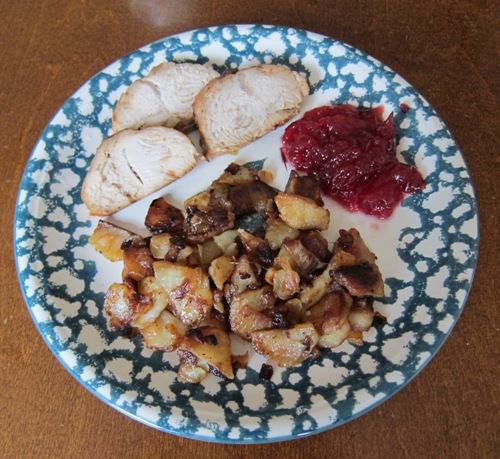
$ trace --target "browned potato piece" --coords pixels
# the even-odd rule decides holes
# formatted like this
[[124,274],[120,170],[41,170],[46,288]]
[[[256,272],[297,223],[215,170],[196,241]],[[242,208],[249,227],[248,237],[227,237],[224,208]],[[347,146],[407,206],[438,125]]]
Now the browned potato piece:
[[322,299],[304,313],[304,320],[311,322],[316,328],[321,335],[325,334],[338,328],[346,322],[350,313],[353,301],[351,296],[347,294],[344,290],[338,289],[325,294]]
[[270,266],[273,260],[273,256],[268,242],[266,240],[252,234],[242,229],[238,229],[239,239],[240,240],[244,250],[252,260],[257,262],[264,266]]
[[273,286],[273,290],[277,297],[283,300],[287,300],[300,291],[300,277],[298,273],[294,271],[287,260],[277,257],[275,260],[275,265],[266,272],[265,280]]
[[318,347],[322,349],[331,349],[340,346],[345,340],[349,338],[351,333],[351,329],[350,325],[348,321],[345,321],[338,329],[333,330],[328,333],[321,336],[318,342]]
[[89,238],[89,242],[95,250],[99,252],[112,262],[123,260],[123,254],[122,243],[126,240],[135,237],[139,237],[136,234],[111,223],[107,222],[100,219],[93,233]]
[[361,332],[368,331],[372,326],[375,314],[373,307],[373,297],[366,297],[364,298],[354,298],[353,304],[348,318],[351,325],[352,330]]
[[321,196],[320,183],[317,179],[306,175],[301,176],[293,169],[290,174],[289,179],[285,188],[285,192],[287,193],[300,195],[312,199],[319,205],[323,207],[324,203]]
[[181,210],[168,203],[164,198],[160,197],[151,202],[145,220],[145,225],[153,234],[164,233],[164,232],[174,234],[182,234],[183,229],[184,217]]
[[104,305],[104,309],[109,318],[109,325],[112,330],[120,330],[125,328],[131,323],[139,298],[135,291],[128,285],[117,283],[113,283],[108,289],[105,295]]
[[299,237],[300,231],[296,229],[292,228],[287,224],[279,217],[267,219],[266,224],[265,238],[268,242],[272,250],[278,250],[282,246],[283,242],[286,238],[291,239],[295,239]]
[[139,292],[141,299],[135,312],[132,325],[140,329],[147,327],[153,323],[167,306],[167,296],[165,291],[154,276],[144,278],[139,284]]
[[314,326],[310,323],[300,323],[291,328],[283,329],[276,329],[255,331],[251,335],[251,340],[253,348],[258,352],[281,367],[287,368],[297,365],[302,362],[311,355],[319,339],[319,335]]
[[276,194],[275,190],[265,183],[259,180],[254,182],[241,184],[230,187],[229,194],[229,201],[231,202],[234,213],[238,216],[256,212],[263,214],[268,207],[268,201],[272,199]]
[[356,229],[352,228],[347,231],[343,230],[339,230],[340,236],[334,245],[334,254],[331,261],[331,265],[335,268],[333,272],[333,276],[336,281],[347,289],[352,296],[372,296],[379,297],[384,295],[384,284],[382,276],[376,262],[376,256],[369,250]]
[[[346,230],[339,230],[339,237],[335,243],[333,250],[335,256],[339,253],[346,253],[353,257],[345,257],[347,260],[351,260],[354,256],[355,264],[359,264],[367,262],[370,264],[376,264],[376,256],[369,249],[361,237],[359,231],[353,228]],[[340,262],[337,266],[343,266]],[[348,262],[347,265],[352,264]]]
[[328,209],[320,206],[311,199],[298,195],[279,192],[274,199],[279,211],[280,218],[291,227],[300,230],[325,230],[329,228],[330,216]]
[[207,190],[202,191],[188,199],[184,203],[185,208],[191,207],[195,207],[204,211],[216,208],[229,208],[230,204],[228,199],[229,185],[214,182]]
[[169,310],[184,323],[191,326],[196,326],[211,309],[213,304],[213,294],[210,288],[208,275],[205,274],[201,268],[197,267],[193,268],[176,264],[166,261],[157,261],[153,264],[155,276],[167,294]]
[[287,318],[290,324],[291,325],[295,325],[301,321],[304,313],[304,308],[300,300],[296,298],[292,298],[286,302],[284,306],[286,307],[288,311]]
[[338,283],[347,289],[352,296],[371,296],[380,297],[384,295],[384,285],[381,273],[376,265],[372,265],[368,263],[364,263],[351,266],[342,267],[336,270],[334,270],[333,277]]
[[304,319],[313,323],[320,335],[318,346],[322,348],[329,347],[336,347],[342,343],[347,337],[351,329],[348,320],[349,313],[352,305],[352,298],[344,291],[339,289],[326,293],[321,300],[305,312]]
[[270,171],[265,169],[261,169],[257,174],[260,180],[264,182],[265,183],[270,184],[273,182],[274,178],[274,174]]
[[146,277],[154,275],[153,266],[154,258],[149,247],[144,239],[134,239],[132,243],[124,248],[123,258],[124,264],[122,272],[122,279],[125,280],[129,277],[135,281],[139,282]]
[[225,282],[229,279],[233,271],[234,267],[234,263],[232,258],[224,256],[222,256],[213,260],[210,265],[209,270],[209,274],[217,288],[222,291]]
[[164,351],[171,352],[177,349],[187,331],[187,326],[181,321],[168,311],[164,310],[153,323],[146,327],[140,329],[144,342],[148,348]]
[[234,264],[234,268],[229,281],[224,287],[224,294],[229,303],[231,303],[235,295],[240,293],[247,289],[256,289],[261,286],[260,273],[260,267],[250,261],[247,255],[243,255],[237,259]]
[[285,239],[282,246],[282,250],[286,250],[290,255],[293,260],[293,265],[301,277],[307,276],[313,273],[319,266],[319,260],[308,250],[304,246],[300,240],[296,239]]
[[205,211],[193,206],[186,208],[187,215],[184,227],[184,236],[188,243],[193,244],[202,244],[215,236],[233,228],[235,216],[231,211],[224,207],[209,209]]
[[298,297],[306,310],[313,305],[321,299],[326,293],[330,287],[333,282],[331,275],[331,269],[328,265],[322,272],[322,273],[315,278],[311,283],[303,288],[298,295]]
[[273,318],[269,315],[264,314],[263,311],[274,306],[275,300],[272,290],[270,286],[266,286],[256,290],[247,290],[235,296],[230,305],[229,319],[231,330],[245,340],[250,340],[250,335],[252,331],[272,328],[274,324]]
[[[177,351],[181,360],[189,362],[191,366],[201,366],[202,370],[208,366],[209,370],[218,376],[230,379],[234,379],[231,356],[231,347],[230,338],[228,333],[216,327],[204,326],[190,331],[185,335]],[[180,373],[181,378],[184,372]]]
[[364,343],[363,337],[363,333],[360,331],[355,331],[351,329],[347,337],[348,342],[354,345],[358,346],[362,346]]
[[234,186],[247,183],[251,183],[259,180],[258,174],[254,171],[243,166],[239,165],[235,163],[230,163],[227,167],[223,173],[216,181],[217,184],[222,184]]
[[208,265],[216,258],[223,255],[221,248],[215,243],[213,239],[209,239],[202,244],[198,244],[197,248],[199,257],[198,262],[201,265]]
[[315,255],[321,262],[327,263],[331,260],[332,256],[332,252],[328,248],[328,243],[327,239],[322,236],[319,232],[315,231],[309,231],[300,239],[305,248]]
[[166,233],[160,233],[152,236],[150,240],[150,249],[154,258],[159,260],[164,259],[173,262],[185,263],[193,252],[193,248],[185,243],[185,241],[179,236]]
[[[230,329],[229,324],[227,319],[227,315],[225,310],[221,311],[215,308],[215,303],[214,306],[209,314],[206,315],[197,328],[208,326],[218,328],[229,333]],[[214,299],[216,296],[217,290],[214,293]]]
[[180,360],[180,364],[178,370],[178,377],[188,383],[197,384],[204,380],[208,375],[210,373],[210,369],[207,363],[203,361],[199,362],[194,355],[188,352],[182,353],[178,353]]
[[237,245],[236,240],[239,234],[237,229],[232,229],[226,231],[221,234],[214,237],[213,239],[215,243],[219,246],[222,251],[223,255],[231,257],[238,255],[238,249]]

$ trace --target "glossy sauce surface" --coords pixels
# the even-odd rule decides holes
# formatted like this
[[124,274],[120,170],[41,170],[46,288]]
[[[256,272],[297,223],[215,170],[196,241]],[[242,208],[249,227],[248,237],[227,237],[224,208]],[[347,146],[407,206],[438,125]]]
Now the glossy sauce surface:
[[352,212],[362,212],[382,219],[388,218],[406,195],[423,189],[425,185],[423,177],[416,168],[399,162],[396,156],[396,132],[393,122],[393,113],[385,121],[382,116],[383,106],[367,109],[344,104],[342,105],[318,107],[305,113],[303,117],[287,127],[283,136],[281,152],[284,161],[289,163],[298,171],[319,179],[323,192]]

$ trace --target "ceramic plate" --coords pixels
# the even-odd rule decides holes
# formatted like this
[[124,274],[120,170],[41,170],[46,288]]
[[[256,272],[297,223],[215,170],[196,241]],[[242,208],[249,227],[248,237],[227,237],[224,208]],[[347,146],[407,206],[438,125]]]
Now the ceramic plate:
[[[43,133],[28,162],[19,191],[15,221],[15,247],[19,279],[32,319],[53,353],[78,381],[103,401],[132,418],[166,432],[200,440],[234,443],[257,443],[292,439],[329,429],[353,419],[381,403],[407,384],[435,355],[459,317],[472,282],[478,247],[478,224],[475,197],[468,171],[457,145],[441,119],[411,85],[380,62],[354,48],[327,37],[297,29],[257,25],[234,25],[200,29],[172,36],[142,48],[110,65],[86,83],[63,105]],[[276,367],[271,381],[258,378],[263,359],[250,350],[249,368],[237,370],[235,381],[222,381],[211,375],[200,385],[189,385],[176,378],[177,355],[146,350],[139,337],[131,339],[109,330],[102,307],[104,294],[110,283],[120,280],[121,266],[107,261],[87,244],[98,219],[90,218],[80,198],[81,184],[97,146],[110,133],[112,110],[119,97],[130,84],[163,61],[187,61],[208,64],[220,72],[266,63],[282,64],[306,75],[312,90],[302,106],[302,112],[317,106],[334,103],[350,103],[362,106],[384,106],[386,116],[394,111],[398,135],[398,154],[403,161],[417,166],[427,181],[426,191],[409,196],[389,220],[378,220],[358,214],[350,214],[329,200],[328,204],[333,220],[328,235],[333,242],[340,228],[356,227],[377,257],[385,280],[386,296],[375,304],[376,310],[387,317],[387,323],[365,334],[365,345],[357,347],[347,343],[295,368],[284,370]],[[191,173],[157,193],[112,216],[111,221],[144,234],[143,218],[152,199],[162,195],[175,205],[209,185],[230,162],[259,161],[275,175],[275,187],[283,189],[288,175],[278,153],[284,126],[242,149],[237,156],[222,156],[209,163],[200,163]],[[400,104],[405,104],[410,108],[405,114]]]

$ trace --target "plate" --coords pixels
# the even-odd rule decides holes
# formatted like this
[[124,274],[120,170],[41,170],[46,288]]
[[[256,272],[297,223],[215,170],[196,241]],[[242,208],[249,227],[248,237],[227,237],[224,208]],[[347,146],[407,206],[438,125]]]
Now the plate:
[[[118,60],[89,80],[62,106],[42,134],[28,162],[19,190],[15,220],[15,250],[19,280],[32,319],[52,352],[81,384],[103,401],[132,418],[163,431],[193,439],[229,443],[260,443],[293,439],[330,429],[353,419],[385,401],[416,376],[441,347],[461,313],[473,279],[478,247],[478,220],[473,186],[461,153],[448,129],[426,100],[401,77],[375,59],[346,44],[318,34],[291,28],[261,25],[227,25],[194,30],[157,41]],[[386,115],[393,111],[398,134],[398,156],[405,162],[416,165],[428,182],[424,192],[408,196],[389,220],[379,220],[345,211],[331,201],[327,202],[333,218],[328,237],[333,241],[340,228],[356,227],[377,257],[386,284],[386,296],[374,305],[387,319],[385,325],[366,333],[364,346],[356,347],[348,343],[298,367],[286,370],[277,368],[270,382],[258,377],[263,358],[250,351],[249,368],[237,371],[235,381],[223,381],[211,375],[199,385],[185,384],[176,377],[177,355],[144,349],[140,337],[131,339],[109,330],[102,308],[104,293],[111,283],[120,280],[120,265],[106,261],[87,244],[97,220],[90,217],[80,198],[81,184],[97,146],[110,133],[112,110],[122,92],[135,80],[163,61],[188,61],[209,64],[220,72],[265,63],[283,64],[306,75],[312,90],[302,106],[302,112],[329,103],[350,103],[362,106],[383,105]],[[274,173],[276,188],[284,189],[288,173],[280,159],[279,146],[285,125],[232,155],[222,156],[213,161],[200,163],[192,172],[166,188],[114,215],[110,220],[144,234],[143,220],[151,200],[162,195],[175,205],[209,185],[230,162],[264,161],[264,167]]]

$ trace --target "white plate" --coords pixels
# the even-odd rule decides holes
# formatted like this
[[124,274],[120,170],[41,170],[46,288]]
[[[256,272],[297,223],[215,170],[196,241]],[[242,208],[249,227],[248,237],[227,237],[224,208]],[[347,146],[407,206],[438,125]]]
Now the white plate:
[[[233,25],[196,30],[172,36],[140,49],[110,65],[81,87],[60,109],[42,135],[28,163],[20,186],[15,221],[15,248],[20,283],[32,318],[50,349],[74,377],[99,398],[126,415],[166,432],[207,441],[238,443],[256,443],[291,439],[332,428],[353,419],[384,401],[411,380],[437,352],[458,319],[471,285],[478,250],[478,226],[476,204],[469,174],[454,139],[433,109],[404,79],[370,56],[328,37],[296,29],[257,25]],[[390,219],[384,221],[346,212],[328,199],[333,220],[329,236],[333,241],[339,228],[357,228],[371,249],[377,254],[386,285],[386,297],[374,307],[388,318],[386,325],[366,333],[366,343],[359,348],[346,343],[338,349],[290,370],[276,369],[271,381],[260,380],[258,375],[263,359],[252,352],[248,369],[237,371],[235,381],[227,382],[210,375],[201,385],[188,385],[176,378],[177,355],[146,350],[138,337],[133,340],[109,331],[102,308],[103,297],[108,285],[120,279],[120,266],[106,261],[86,243],[96,224],[80,200],[81,183],[97,146],[109,134],[114,103],[133,80],[148,73],[152,67],[166,60],[209,63],[217,70],[243,68],[263,62],[283,64],[306,75],[312,88],[301,111],[329,103],[350,103],[366,106],[384,105],[387,114],[394,110],[399,141],[398,153],[403,160],[418,167],[427,181],[426,191],[409,196]],[[265,159],[264,167],[276,175],[275,187],[284,188],[288,174],[281,161],[279,150],[284,126],[240,151],[237,156],[225,156],[196,167],[191,173],[160,192],[116,214],[111,220],[144,233],[143,222],[148,205],[155,196],[164,196],[176,205],[217,178],[230,161],[241,163]],[[405,115],[399,107],[403,102],[411,108]]]

